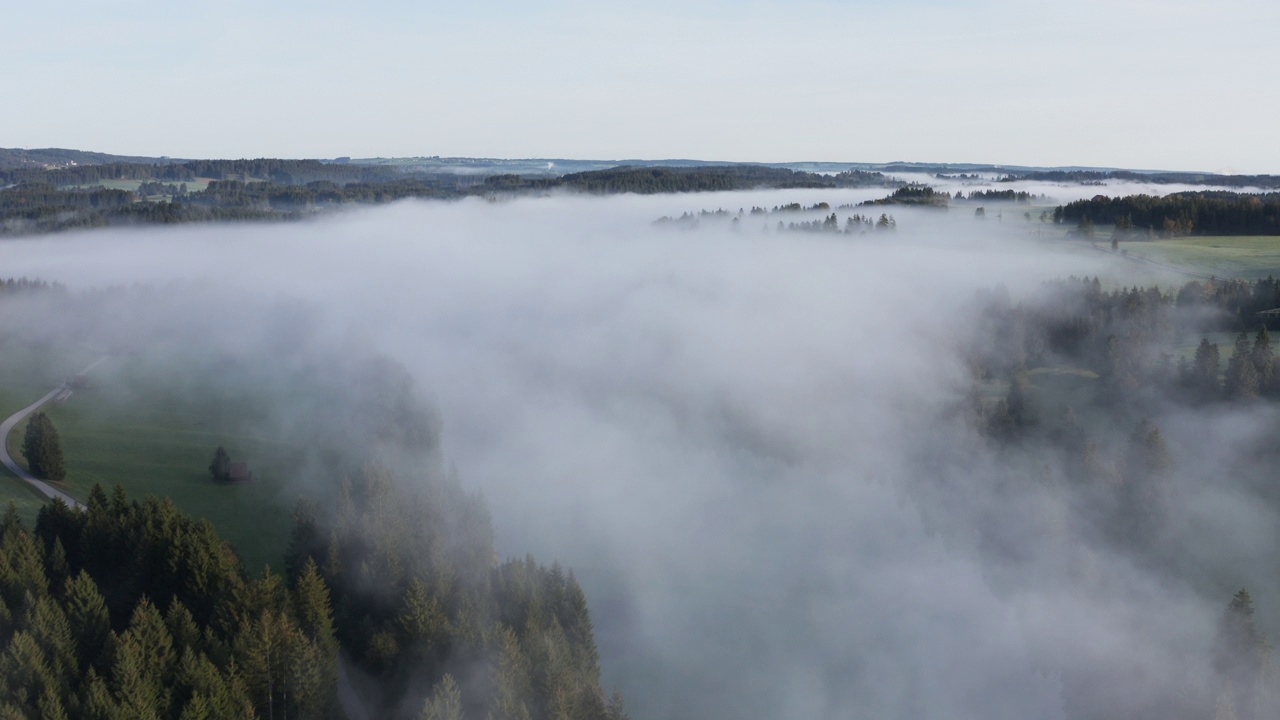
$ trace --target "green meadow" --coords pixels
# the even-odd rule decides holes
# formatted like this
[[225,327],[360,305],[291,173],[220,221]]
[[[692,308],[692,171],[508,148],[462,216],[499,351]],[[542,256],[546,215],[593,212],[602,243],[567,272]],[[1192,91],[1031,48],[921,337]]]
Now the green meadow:
[[[263,430],[264,399],[249,391],[229,392],[226,386],[200,381],[204,373],[186,371],[170,357],[164,363],[134,355],[111,356],[89,376],[89,385],[61,401],[44,406],[59,433],[69,475],[62,489],[83,502],[96,482],[109,491],[118,483],[136,500],[150,494],[168,497],[185,512],[212,521],[221,536],[232,542],[252,573],[271,563],[277,570],[290,529],[290,514],[296,497],[289,492],[286,477],[300,462],[301,449]],[[0,353],[0,411],[4,417],[32,402],[92,361],[90,351],[68,357],[56,350],[8,349]],[[248,462],[256,481],[232,486],[214,483],[208,469],[215,447],[223,445],[234,460]],[[0,487],[0,500],[14,502],[26,520],[32,522],[44,498],[6,472]],[[20,463],[25,462],[19,452],[25,424],[20,424],[6,440],[11,452]]]
[[1189,237],[1144,242],[1121,242],[1121,249],[1136,257],[1161,263],[1192,272],[1225,278],[1242,279],[1257,279],[1280,274],[1280,236],[1193,236]]

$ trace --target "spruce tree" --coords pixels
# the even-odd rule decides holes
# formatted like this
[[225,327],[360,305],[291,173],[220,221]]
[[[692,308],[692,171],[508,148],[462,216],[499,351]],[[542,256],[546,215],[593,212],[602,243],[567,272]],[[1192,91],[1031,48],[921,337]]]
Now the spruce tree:
[[1233,400],[1245,401],[1258,397],[1259,386],[1258,377],[1252,358],[1252,353],[1247,333],[1241,332],[1236,339],[1232,356],[1229,361],[1225,377],[1225,389],[1227,397]]
[[313,559],[307,558],[294,591],[294,603],[300,628],[307,637],[331,657],[336,650],[336,642],[329,590],[323,580]]
[[494,671],[494,680],[495,690],[490,715],[494,720],[530,720],[531,715],[526,704],[526,698],[532,697],[532,688],[529,673],[529,662],[520,647],[519,641],[511,628],[503,626],[498,630],[497,645],[497,662]]
[[35,413],[28,421],[25,432],[22,448],[22,452],[26,459],[29,472],[38,477],[43,476],[42,462],[43,444],[43,426],[40,420],[44,413]]
[[1247,589],[1241,589],[1233,597],[1219,621],[1213,649],[1213,667],[1223,688],[1237,711],[1247,710],[1253,706],[1254,693],[1258,678],[1269,654],[1269,648],[1265,637],[1255,626],[1252,599]]
[[431,696],[425,703],[421,711],[417,716],[417,720],[463,720],[462,702],[460,689],[450,674],[446,673],[442,678],[433,688]]
[[100,660],[104,651],[110,630],[110,618],[106,604],[93,579],[86,572],[82,571],[75,576],[67,580],[64,594],[66,611],[73,635],[77,638],[76,647],[80,670],[84,670]]
[[212,461],[209,468],[214,480],[220,482],[227,482],[230,478],[230,469],[231,461],[229,455],[223,446],[218,446],[215,451]]
[[1275,362],[1268,330],[1264,325],[1256,335],[1251,352],[1251,359],[1258,376],[1259,389],[1261,394],[1271,394],[1275,388],[1275,380],[1274,376]]
[[1203,338],[1197,348],[1192,373],[1193,387],[1200,400],[1205,401],[1213,399],[1218,396],[1221,387],[1219,381],[1220,356],[1217,344],[1210,343],[1207,338]]
[[52,481],[59,482],[65,479],[65,465],[58,432],[46,414],[38,411],[29,419],[24,438],[22,450],[27,460],[29,471],[35,476]]
[[44,443],[45,453],[44,457],[45,467],[44,475],[47,479],[57,482],[65,480],[66,474],[65,460],[61,446],[59,433],[53,425],[47,414],[44,418],[45,429]]

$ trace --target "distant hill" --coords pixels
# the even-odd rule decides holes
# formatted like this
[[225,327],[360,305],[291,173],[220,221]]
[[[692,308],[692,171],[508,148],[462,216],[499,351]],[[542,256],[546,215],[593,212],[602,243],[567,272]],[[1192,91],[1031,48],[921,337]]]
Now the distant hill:
[[[835,173],[852,170],[868,172],[945,174],[974,173],[1022,176],[1033,174],[1127,173],[1207,177],[1213,177],[1214,173],[1157,171],[1085,166],[1048,167],[974,163],[935,163],[898,161],[883,163],[812,161],[779,162],[713,161],[686,158],[646,159],[490,158],[426,156],[359,158],[343,157],[317,160],[321,163],[343,165],[393,167],[401,174],[523,175],[556,176],[623,167],[670,167],[751,166],[784,169],[813,173]],[[74,165],[133,164],[162,165],[187,163],[193,160],[164,157],[128,156],[61,148],[24,149],[18,148],[0,148],[0,170],[54,167]],[[207,158],[202,160],[216,162],[233,160]]]
[[0,169],[48,168],[63,167],[71,165],[96,165],[114,163],[157,164],[167,164],[184,162],[183,160],[163,157],[126,156],[95,152],[58,148],[22,149],[0,148]]
[[[381,158],[281,159],[277,158],[188,160],[166,157],[137,157],[59,148],[27,149],[0,149],[0,186],[25,182],[48,182],[58,186],[92,184],[104,179],[183,181],[197,176],[216,179],[267,180],[288,185],[324,180],[338,183],[398,181],[407,178],[431,178],[447,184],[465,185],[500,176],[508,186],[512,176],[530,179],[561,179],[570,187],[597,180],[591,173],[626,170],[634,181],[642,169],[681,169],[679,173],[705,171],[736,174],[737,181],[793,184],[790,179],[761,175],[769,170],[833,176],[852,173],[875,174],[926,174],[941,178],[964,178],[980,176],[1001,181],[1023,180],[1101,185],[1105,180],[1133,180],[1162,184],[1180,184],[1273,189],[1280,188],[1280,175],[1224,175],[1195,171],[1173,171],[1076,166],[1048,167],[971,163],[933,163],[897,161],[885,163],[810,161],[764,163],[711,161],[692,159],[639,159],[605,160],[553,158],[477,158],[432,156]],[[688,191],[689,177],[682,177],[677,191]],[[646,182],[655,187],[670,184]]]

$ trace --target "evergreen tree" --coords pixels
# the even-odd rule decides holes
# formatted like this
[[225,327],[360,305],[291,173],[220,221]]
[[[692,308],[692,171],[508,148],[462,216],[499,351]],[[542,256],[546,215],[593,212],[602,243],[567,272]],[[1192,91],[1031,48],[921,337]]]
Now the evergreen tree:
[[606,720],[630,720],[625,711],[622,695],[618,692],[614,691],[610,698],[606,707]]
[[1253,716],[1255,692],[1261,669],[1266,661],[1269,650],[1265,636],[1255,627],[1253,602],[1247,589],[1242,589],[1234,595],[1219,622],[1213,649],[1213,667],[1220,683],[1237,717],[1248,718]]
[[1264,324],[1257,334],[1250,354],[1252,362],[1257,373],[1260,392],[1267,395],[1274,393],[1276,384],[1275,373],[1275,361],[1268,330]]
[[1239,401],[1251,400],[1257,397],[1259,392],[1259,382],[1247,333],[1241,332],[1236,339],[1232,356],[1229,361],[1225,377],[1224,388],[1228,398]]
[[424,705],[418,716],[418,720],[464,720],[461,693],[451,674],[446,673],[433,689],[431,695]]
[[44,691],[54,685],[54,679],[46,658],[35,638],[29,632],[19,631],[13,637],[8,646],[0,655],[0,696],[25,716],[31,718],[38,717],[37,703]]
[[173,642],[173,652],[175,656],[181,657],[187,649],[194,649],[200,647],[201,633],[199,628],[189,610],[176,597],[171,601],[165,616],[165,623]]
[[1207,338],[1203,338],[1196,350],[1192,373],[1192,388],[1201,401],[1206,401],[1217,397],[1221,388],[1219,380],[1220,358],[1218,346],[1209,342]]
[[215,451],[214,455],[209,468],[214,480],[218,482],[227,482],[230,478],[230,468],[231,462],[230,457],[224,447],[218,446]]
[[78,669],[75,652],[75,640],[68,619],[60,606],[50,595],[37,601],[26,621],[26,626],[39,647],[48,665],[51,684],[57,691],[59,695],[66,694],[69,686]]
[[166,716],[171,704],[171,690],[178,660],[173,651],[173,640],[158,609],[144,597],[135,608],[129,627],[121,636],[116,648],[113,669],[116,696],[127,713],[136,717]]
[[320,575],[314,560],[309,557],[303,567],[293,594],[296,612],[301,630],[311,641],[331,654],[336,651],[336,644],[329,591]]
[[22,448],[23,454],[27,460],[29,471],[35,476],[52,481],[59,482],[65,479],[65,463],[58,433],[52,422],[44,412],[36,412],[28,421]]
[[96,585],[87,573],[82,571],[74,577],[67,580],[64,594],[67,617],[73,634],[76,639],[76,651],[79,667],[83,671],[101,659],[110,629],[110,619],[105,602]]
[[531,716],[527,704],[532,695],[528,663],[515,634],[509,627],[501,627],[498,635],[497,664],[495,670],[495,681],[496,689],[491,716],[495,720],[530,720]]

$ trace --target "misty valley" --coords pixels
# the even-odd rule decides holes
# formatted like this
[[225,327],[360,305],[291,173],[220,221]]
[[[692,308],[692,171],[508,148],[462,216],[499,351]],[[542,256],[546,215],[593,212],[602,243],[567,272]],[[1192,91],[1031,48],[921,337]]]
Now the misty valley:
[[[181,161],[81,156],[0,161],[0,417],[17,419],[3,442],[16,465],[0,482],[0,718],[347,718],[542,720],[648,718],[1179,718],[1253,720],[1280,714],[1280,568],[1277,564],[1280,446],[1280,202],[1273,176],[904,165],[571,167],[558,174],[495,161],[467,175],[431,162]],[[76,500],[48,499],[36,479]]]

